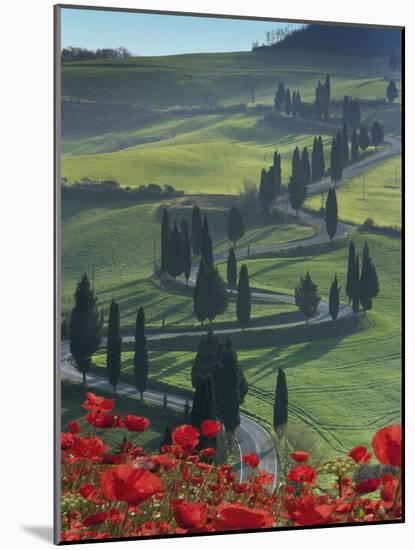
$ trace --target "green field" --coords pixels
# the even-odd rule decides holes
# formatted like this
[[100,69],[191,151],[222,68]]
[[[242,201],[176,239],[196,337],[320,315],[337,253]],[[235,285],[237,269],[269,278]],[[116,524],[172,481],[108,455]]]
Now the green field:
[[[290,438],[304,442],[313,449],[315,455],[320,458],[328,453],[343,452],[358,443],[369,444],[375,430],[389,423],[399,422],[400,413],[401,364],[400,293],[400,242],[397,238],[369,235],[357,237],[355,241],[358,248],[367,240],[378,270],[381,292],[366,320],[362,320],[361,330],[351,334],[344,333],[335,338],[325,338],[322,326],[320,339],[292,342],[275,332],[275,346],[240,350],[238,354],[250,386],[244,409],[260,417],[269,425],[272,421],[274,392],[277,368],[282,367],[286,371],[290,402]],[[154,342],[150,356],[150,386],[173,391],[182,390],[191,395],[190,367],[194,351],[154,351]],[[305,259],[306,267],[325,295],[332,275],[333,265],[336,265],[340,283],[344,286],[346,252],[345,248],[339,251]],[[290,260],[248,260],[247,264],[251,273],[266,266],[276,264],[274,289],[290,292],[303,268],[304,257]],[[123,353],[123,380],[133,383],[132,351]],[[100,351],[94,358],[98,367],[105,367],[105,351]]]
[[[137,309],[141,306],[145,307],[149,326],[160,327],[164,316],[166,326],[194,326],[198,324],[193,314],[193,305],[190,288],[187,295],[173,291],[167,292],[151,279],[154,269],[154,243],[156,247],[156,262],[159,263],[160,202],[151,201],[139,204],[123,200],[112,202],[81,202],[73,199],[62,201],[62,310],[67,311],[72,307],[74,290],[83,272],[91,273],[94,268],[94,287],[98,296],[100,307],[107,309],[113,297],[119,302],[123,327],[128,331],[134,326]],[[248,216],[246,222],[251,225],[239,246],[250,247],[253,252],[256,246],[264,246],[308,237],[314,234],[314,228],[305,225],[274,223],[272,218],[268,225],[258,226],[258,221]],[[205,208],[211,225],[216,252],[227,251],[226,224],[228,208]],[[273,316],[286,312],[293,312],[294,308],[290,304],[255,304],[252,316]],[[183,217],[190,221],[191,208],[176,201],[165,204],[171,207],[172,218],[179,220]],[[232,302],[227,312],[219,318],[220,322],[236,320],[235,303]]]
[[[355,224],[361,224],[368,218],[372,218],[377,226],[401,226],[401,215],[402,185],[401,162],[400,157],[395,157],[368,171],[361,176],[352,179],[336,191],[339,209],[339,219]],[[321,197],[315,196],[307,199],[305,206],[317,210],[321,207]]]

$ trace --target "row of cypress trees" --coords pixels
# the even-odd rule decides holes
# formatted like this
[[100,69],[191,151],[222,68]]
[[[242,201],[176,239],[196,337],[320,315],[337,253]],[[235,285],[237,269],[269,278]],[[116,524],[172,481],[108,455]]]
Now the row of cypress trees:
[[360,270],[360,265],[359,256],[356,252],[355,246],[352,240],[349,247],[347,273],[346,294],[352,307],[354,313],[358,314],[361,306],[365,316],[367,311],[371,310],[373,306],[373,300],[379,293],[379,281],[376,268],[369,252],[369,245],[365,241],[362,257],[362,264]]
[[191,246],[190,241],[189,226],[187,221],[183,219],[180,223],[180,230],[176,221],[171,228],[169,220],[169,214],[167,209],[164,209],[162,214],[161,235],[161,269],[162,273],[167,273],[174,278],[183,274],[188,282],[191,269]]
[[288,116],[292,115],[294,118],[298,116],[306,118],[313,116],[327,120],[329,119],[329,115],[331,98],[331,92],[330,75],[327,74],[324,82],[318,81],[315,91],[315,98],[313,104],[304,103],[301,98],[301,94],[299,90],[294,90],[291,95],[290,89],[285,87],[284,83],[279,83],[278,87],[275,93],[274,102],[274,106],[277,111],[283,112]]

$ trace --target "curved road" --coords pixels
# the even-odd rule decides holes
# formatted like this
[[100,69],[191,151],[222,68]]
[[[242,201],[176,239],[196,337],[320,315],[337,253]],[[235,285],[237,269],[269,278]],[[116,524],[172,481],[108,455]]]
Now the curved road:
[[[245,453],[256,452],[261,459],[259,467],[273,474],[276,478],[270,489],[274,489],[276,485],[277,469],[277,460],[275,448],[270,434],[255,420],[245,415],[241,415],[241,423],[235,434],[239,447],[240,456]],[[401,153],[401,142],[396,138],[387,135],[384,140],[390,147],[371,155],[345,168],[342,181],[337,184],[339,186],[368,169],[392,157]],[[271,246],[256,248],[257,252],[272,252],[327,241],[327,236],[325,232],[324,221],[319,216],[303,212],[298,213],[303,220],[318,227],[318,231],[313,237]],[[69,347],[68,343],[63,343],[61,347],[61,355],[60,360],[62,376],[78,382],[82,379],[81,374],[71,365]],[[262,300],[290,303],[294,301],[292,296],[271,292],[252,291],[253,300]],[[166,332],[148,334],[148,339],[153,340],[186,336],[200,336],[201,329]],[[329,177],[308,187],[308,196],[324,193],[333,185]],[[252,327],[245,330],[253,331],[290,327],[304,324],[305,320],[287,323],[274,324]],[[106,379],[94,375],[88,375],[88,385],[101,389],[112,390]],[[321,301],[318,314],[310,322],[315,324],[329,321],[328,304]],[[185,398],[172,394],[166,394],[170,408],[182,411],[186,401]],[[137,390],[132,386],[120,383],[117,388],[117,393],[138,399]],[[147,390],[144,395],[146,400],[162,404],[164,393]],[[336,239],[345,238],[352,227],[339,221]],[[198,266],[197,262],[193,261],[189,283],[194,286]],[[277,202],[276,206],[292,212],[286,197],[282,197]],[[219,329],[215,332],[224,334],[240,332],[240,328],[235,327],[227,329]],[[241,459],[240,472],[240,480],[245,479],[250,469],[244,466]],[[350,315],[351,311],[347,305],[340,306],[339,317]],[[226,260],[227,252],[215,256],[215,262],[221,262]],[[238,258],[246,257],[245,249],[239,249],[235,252]],[[134,340],[132,336],[123,337],[123,342],[130,342]]]

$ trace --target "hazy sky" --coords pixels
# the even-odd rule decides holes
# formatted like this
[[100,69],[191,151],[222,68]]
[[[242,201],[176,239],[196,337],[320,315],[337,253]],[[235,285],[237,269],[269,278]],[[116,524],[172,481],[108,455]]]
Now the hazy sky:
[[262,43],[265,39],[265,32],[280,27],[285,27],[289,24],[269,21],[261,21],[207,18],[184,16],[165,16],[167,15],[72,9],[62,9],[62,47],[78,46],[94,50],[98,48],[124,46],[134,54],[141,55],[164,55],[182,53],[237,51],[250,50],[253,41],[258,40]]

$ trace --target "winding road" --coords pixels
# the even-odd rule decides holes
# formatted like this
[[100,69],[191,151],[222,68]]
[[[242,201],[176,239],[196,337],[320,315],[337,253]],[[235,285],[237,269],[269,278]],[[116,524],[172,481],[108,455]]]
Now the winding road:
[[[256,452],[261,459],[259,467],[273,474],[275,479],[270,490],[275,489],[277,476],[277,456],[271,436],[258,422],[246,415],[241,415],[241,424],[235,432],[239,447],[240,456],[246,453]],[[384,140],[388,147],[368,156],[344,169],[342,181],[337,184],[339,186],[356,176],[384,161],[401,153],[401,140],[387,135]],[[298,213],[304,221],[317,227],[317,233],[309,238],[263,247],[256,247],[256,253],[274,252],[327,241],[324,220],[319,216],[304,212]],[[83,376],[72,366],[68,343],[62,343],[60,353],[61,377],[79,382]],[[253,301],[268,301],[293,303],[295,298],[284,294],[254,290],[252,294]],[[200,336],[204,329],[189,330],[154,333],[148,333],[148,340],[175,338],[183,336]],[[295,321],[293,322],[263,325],[247,328],[246,331],[257,331],[267,329],[278,329],[302,325],[306,321]],[[332,183],[329,177],[308,187],[308,196],[326,193]],[[314,324],[327,322],[331,320],[326,302],[321,302],[318,314],[309,322]],[[112,390],[110,386],[104,378],[88,374],[87,381],[88,385],[98,389]],[[173,394],[166,394],[169,407],[183,412],[186,398]],[[134,386],[121,383],[116,387],[119,394],[138,399],[138,393]],[[149,390],[143,394],[146,400],[161,404],[165,394]],[[353,227],[339,221],[336,239],[345,238]],[[241,329],[233,327],[218,329],[214,332],[224,334],[240,333]],[[293,212],[288,205],[286,197],[281,197],[277,202],[276,207],[285,209],[289,212]],[[189,283],[194,286],[198,266],[197,262],[193,262]],[[240,461],[240,480],[244,480],[251,470]],[[350,307],[342,305],[339,311],[339,317],[345,317],[351,314]],[[216,263],[226,261],[227,253],[225,252],[214,257]],[[235,252],[238,258],[248,257],[246,249],[239,249]],[[122,342],[132,342],[134,338],[126,335]]]

